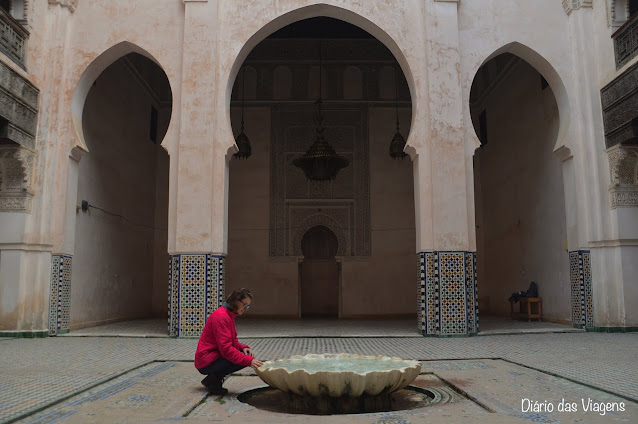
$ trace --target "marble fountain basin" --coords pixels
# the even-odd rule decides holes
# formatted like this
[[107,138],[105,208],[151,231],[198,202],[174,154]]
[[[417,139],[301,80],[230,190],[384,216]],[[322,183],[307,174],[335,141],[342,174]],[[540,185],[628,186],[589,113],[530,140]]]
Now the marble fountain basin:
[[267,384],[282,391],[302,396],[321,397],[346,397],[375,396],[382,394],[387,394],[405,387],[411,383],[419,374],[421,370],[421,362],[393,357],[379,356],[365,356],[353,354],[309,354],[304,356],[296,355],[289,358],[263,362],[265,364],[256,370],[257,375]]

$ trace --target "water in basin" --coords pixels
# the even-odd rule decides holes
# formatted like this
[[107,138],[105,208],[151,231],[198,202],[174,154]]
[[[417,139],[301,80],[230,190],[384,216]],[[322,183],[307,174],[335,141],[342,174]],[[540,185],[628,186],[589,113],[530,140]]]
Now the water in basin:
[[284,369],[289,372],[293,372],[300,369],[306,370],[309,373],[332,371],[337,372],[348,371],[362,374],[374,371],[385,371],[394,370],[400,368],[413,366],[413,363],[406,361],[401,361],[386,359],[368,358],[336,357],[320,358],[287,359],[276,361],[276,367]]

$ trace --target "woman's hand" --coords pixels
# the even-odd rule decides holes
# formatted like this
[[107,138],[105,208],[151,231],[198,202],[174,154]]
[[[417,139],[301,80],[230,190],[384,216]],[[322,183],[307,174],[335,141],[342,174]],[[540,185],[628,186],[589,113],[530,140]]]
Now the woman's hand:
[[263,362],[257,359],[253,359],[250,366],[252,367],[250,368],[256,369],[262,366],[263,364]]
[[243,349],[243,353],[250,356],[254,356],[253,352],[252,352],[251,348],[247,347]]

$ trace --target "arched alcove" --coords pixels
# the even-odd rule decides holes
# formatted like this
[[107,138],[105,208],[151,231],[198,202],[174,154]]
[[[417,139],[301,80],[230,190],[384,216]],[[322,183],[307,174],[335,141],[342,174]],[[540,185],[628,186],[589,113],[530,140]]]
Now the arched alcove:
[[[510,45],[490,57],[478,70],[473,80],[469,104],[473,125],[480,143],[474,154],[474,194],[476,218],[477,268],[480,312],[484,316],[508,316],[510,312],[509,297],[512,293],[526,290],[532,281],[538,284],[543,303],[544,318],[566,323],[571,319],[571,296],[565,201],[566,195],[563,185],[563,164],[555,151],[556,147],[565,143],[561,138],[567,130],[569,110],[563,85],[553,68],[540,56],[522,45]],[[489,329],[482,325],[482,331]]]
[[[314,275],[299,267],[303,235],[317,225],[329,228],[338,241],[335,264],[341,271],[339,296],[345,308],[339,313],[314,311],[310,313],[335,317],[414,317],[414,248],[416,244],[413,167],[409,159],[393,160],[388,153],[399,118],[403,137],[408,138],[412,113],[409,77],[402,74],[399,60],[383,42],[367,31],[347,21],[348,13],[344,13],[344,20],[325,15],[293,22],[251,46],[239,68],[230,99],[231,126],[236,137],[243,129],[251,144],[252,155],[246,160],[231,160],[229,165],[228,226],[228,253],[226,265],[227,291],[253,281],[251,289],[260,300],[251,311],[251,316],[304,317],[302,278]],[[340,171],[334,180],[316,181],[307,179],[303,171],[293,165],[294,160],[304,154],[316,136],[317,106],[320,86],[325,137],[338,153],[348,158],[350,165]],[[241,97],[244,69],[253,69],[257,77],[254,98]],[[385,78],[379,78],[379,69],[386,68]],[[386,283],[390,278],[396,283],[391,289]],[[357,301],[361,292],[365,292],[364,301]],[[280,90],[290,82],[290,89]]]
[[[168,290],[166,271],[168,238],[167,231],[169,158],[161,143],[169,125],[172,109],[172,91],[166,74],[158,64],[144,55],[130,51],[141,49],[125,43],[108,51],[88,67],[76,89],[74,105],[82,126],[76,127],[88,151],[78,163],[77,202],[82,205],[75,218],[75,249],[71,289],[71,329],[124,320],[167,316],[166,294]],[[113,56],[117,52],[126,54]]]

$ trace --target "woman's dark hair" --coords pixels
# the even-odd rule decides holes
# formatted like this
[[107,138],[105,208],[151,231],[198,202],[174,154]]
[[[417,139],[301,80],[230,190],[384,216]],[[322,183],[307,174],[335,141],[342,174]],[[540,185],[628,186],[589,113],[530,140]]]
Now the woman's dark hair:
[[227,298],[226,302],[228,305],[228,309],[232,311],[232,312],[236,312],[237,306],[237,301],[241,301],[246,298],[252,299],[252,295],[248,289],[244,288],[235,289]]

